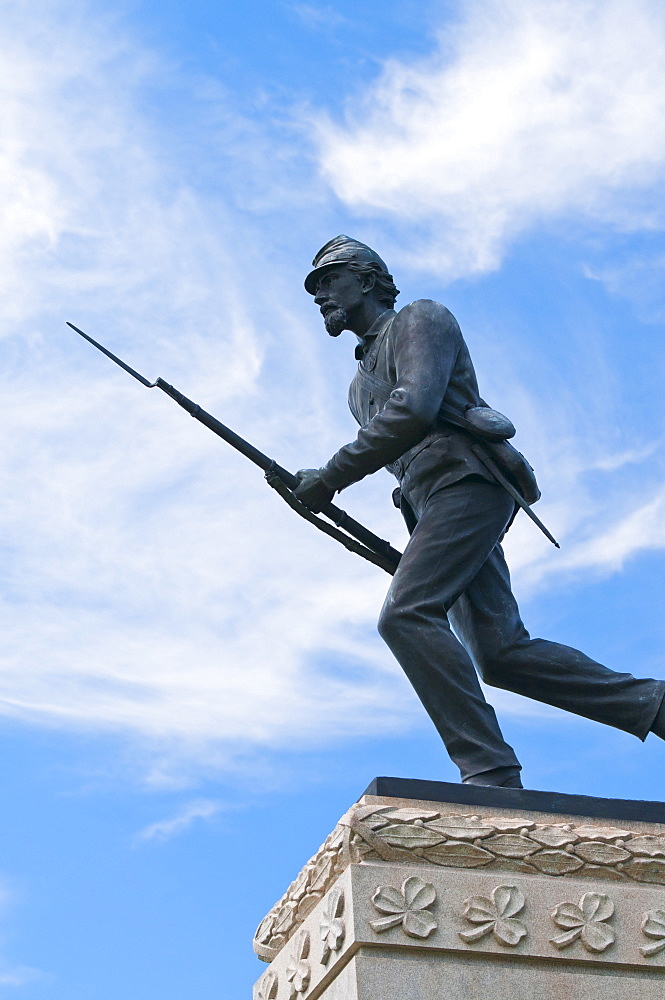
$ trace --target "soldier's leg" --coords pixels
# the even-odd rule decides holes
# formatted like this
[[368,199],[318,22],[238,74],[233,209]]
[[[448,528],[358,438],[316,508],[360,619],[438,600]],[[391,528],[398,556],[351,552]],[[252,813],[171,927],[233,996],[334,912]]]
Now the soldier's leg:
[[649,679],[637,679],[630,674],[612,671],[574,648],[538,638],[531,639],[523,624],[510,585],[509,572],[499,544],[449,613],[453,628],[471,655],[483,679],[487,684],[524,695],[533,699],[626,731],[644,740],[653,724],[665,696],[665,682]]
[[463,780],[487,774],[487,784],[502,784],[508,774],[517,775],[519,764],[512,748],[504,741],[493,709],[486,702],[470,657],[450,629],[446,612],[478,573],[503,531],[512,511],[512,501],[502,489],[486,483],[465,481],[440,490],[428,499],[419,517],[390,588],[379,620],[379,631],[402,666],[443,740],[450,756],[459,767]]

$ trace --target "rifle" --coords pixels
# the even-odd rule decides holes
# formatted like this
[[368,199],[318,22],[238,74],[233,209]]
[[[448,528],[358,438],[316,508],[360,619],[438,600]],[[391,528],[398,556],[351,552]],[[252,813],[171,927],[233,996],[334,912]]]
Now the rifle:
[[157,378],[155,382],[150,382],[91,337],[67,321],[67,325],[141,383],[148,388],[158,387],[173,399],[193,417],[263,470],[267,481],[298,514],[347,548],[393,575],[399,563],[401,553],[332,503],[327,504],[321,511],[335,526],[329,525],[311,512],[292,494],[298,483],[297,477],[271,459],[161,378]]

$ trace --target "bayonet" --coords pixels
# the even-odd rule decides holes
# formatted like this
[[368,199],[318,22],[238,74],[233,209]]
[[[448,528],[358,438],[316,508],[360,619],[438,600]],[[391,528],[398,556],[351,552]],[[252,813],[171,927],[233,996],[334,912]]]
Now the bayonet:
[[[67,325],[138,381],[146,388],[158,387],[173,399],[193,417],[237,450],[265,472],[269,483],[274,486],[280,481],[292,492],[298,484],[297,477],[278,464],[194,402],[186,397],[174,387],[161,378],[151,382],[91,337],[68,321]],[[401,553],[335,505],[330,502],[320,511],[342,531],[336,531],[322,521],[317,525],[347,547],[378,565],[389,573],[394,574],[400,559]],[[295,497],[291,496],[287,502],[311,523],[317,523],[317,518],[304,508]],[[356,539],[360,546],[351,540]],[[353,537],[344,536],[344,532]]]

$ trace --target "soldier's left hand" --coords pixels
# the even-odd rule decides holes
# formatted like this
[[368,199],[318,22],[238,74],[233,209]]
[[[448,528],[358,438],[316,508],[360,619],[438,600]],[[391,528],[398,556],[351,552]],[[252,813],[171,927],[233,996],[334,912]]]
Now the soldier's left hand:
[[298,484],[294,491],[295,497],[314,513],[319,513],[327,504],[331,502],[335,491],[329,488],[323,481],[318,470],[312,469],[303,469],[296,473]]

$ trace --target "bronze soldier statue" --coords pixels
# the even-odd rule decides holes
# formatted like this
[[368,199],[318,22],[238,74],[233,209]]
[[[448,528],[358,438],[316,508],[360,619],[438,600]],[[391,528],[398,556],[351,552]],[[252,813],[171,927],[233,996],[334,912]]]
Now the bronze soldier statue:
[[[465,416],[487,406],[480,396],[472,361],[456,320],[442,304],[420,299],[395,312],[393,308],[398,291],[384,261],[369,247],[342,234],[325,245],[316,256],[304,286],[321,310],[328,333],[335,337],[348,329],[357,336],[358,370],[350,386],[349,406],[360,427],[356,440],[342,447],[320,470],[300,470],[296,496],[313,511],[319,511],[339,491],[386,466],[400,481],[398,501],[411,535],[380,614],[379,632],[402,666],[466,783],[521,788],[521,766],[513,750],[504,740],[493,709],[484,698],[475,669],[488,685],[512,691],[628,732],[643,740],[651,730],[665,740],[665,682],[612,671],[571,647],[529,636],[520,618],[500,542],[515,513],[515,501],[496,480],[478,455]],[[529,490],[529,465],[514,466],[504,470],[523,494]]]

